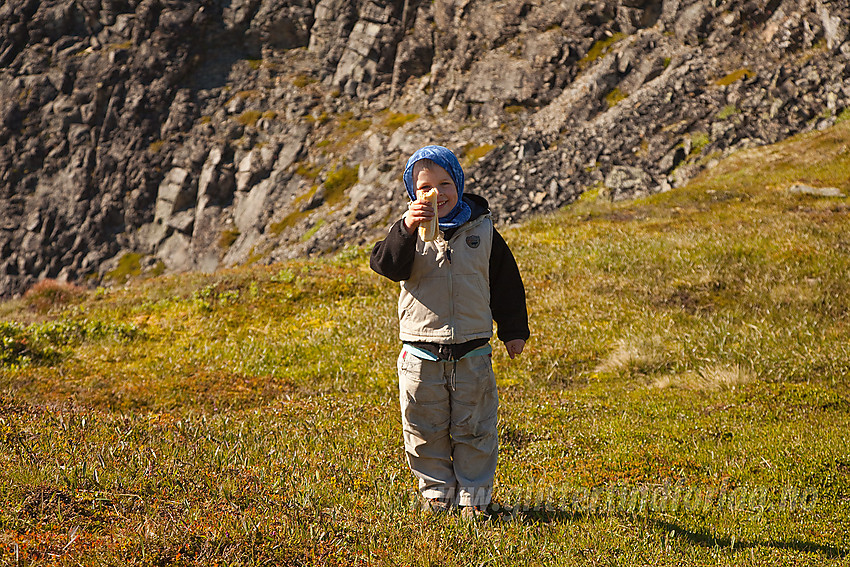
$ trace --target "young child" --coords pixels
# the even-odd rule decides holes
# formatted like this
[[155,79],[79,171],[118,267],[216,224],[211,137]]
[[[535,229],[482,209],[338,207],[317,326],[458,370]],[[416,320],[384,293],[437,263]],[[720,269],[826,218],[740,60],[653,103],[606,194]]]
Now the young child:
[[[493,323],[494,319],[511,360],[522,352],[529,333],[524,287],[515,259],[503,238],[494,228],[485,198],[464,194],[464,174],[455,154],[442,146],[426,146],[410,156],[402,178],[411,201],[407,213],[391,227],[388,236],[373,247],[370,263],[372,270],[402,285],[398,305],[400,338],[404,344],[398,360],[399,383],[404,443],[409,465],[417,479],[424,509],[443,513],[458,505],[464,517],[491,516],[490,504],[498,452],[497,427],[497,389],[491,362]],[[418,237],[418,226],[432,219],[437,214],[441,233],[434,241],[425,242]],[[437,210],[419,197],[433,188],[438,189]]]

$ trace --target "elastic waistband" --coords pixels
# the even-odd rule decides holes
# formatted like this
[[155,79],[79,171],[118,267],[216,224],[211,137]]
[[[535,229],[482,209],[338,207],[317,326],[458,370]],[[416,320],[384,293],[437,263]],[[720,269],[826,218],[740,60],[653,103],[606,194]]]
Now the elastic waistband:
[[[451,360],[441,359],[434,354],[428,351],[404,342],[402,350],[420,359],[436,362],[440,361],[449,362],[454,362]],[[489,343],[476,349],[474,349],[457,360],[460,360],[476,356],[488,355],[492,353],[492,347]]]

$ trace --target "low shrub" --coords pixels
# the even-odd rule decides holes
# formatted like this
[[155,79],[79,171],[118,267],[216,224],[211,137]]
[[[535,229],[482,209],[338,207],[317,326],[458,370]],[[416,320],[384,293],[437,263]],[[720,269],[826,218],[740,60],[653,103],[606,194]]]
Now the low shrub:
[[0,368],[7,367],[55,364],[63,358],[67,349],[82,342],[110,338],[121,341],[132,340],[138,336],[139,329],[133,324],[83,320],[84,321],[54,321],[26,326],[18,323],[0,322]]
[[35,284],[25,293],[24,298],[25,303],[30,307],[42,313],[47,312],[54,308],[67,305],[81,299],[86,293],[85,289],[71,283],[61,282],[54,279],[45,279]]

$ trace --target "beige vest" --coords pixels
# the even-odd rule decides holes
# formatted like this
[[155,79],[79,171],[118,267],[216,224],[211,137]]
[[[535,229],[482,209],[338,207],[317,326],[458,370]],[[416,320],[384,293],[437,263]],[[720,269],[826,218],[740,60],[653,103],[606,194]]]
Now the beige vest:
[[416,253],[410,278],[402,282],[398,305],[400,338],[404,342],[430,342],[444,344],[458,344],[475,339],[492,337],[493,323],[490,305],[489,263],[492,246],[493,223],[489,215],[483,215],[460,227],[448,242],[440,238],[427,243],[417,238]]

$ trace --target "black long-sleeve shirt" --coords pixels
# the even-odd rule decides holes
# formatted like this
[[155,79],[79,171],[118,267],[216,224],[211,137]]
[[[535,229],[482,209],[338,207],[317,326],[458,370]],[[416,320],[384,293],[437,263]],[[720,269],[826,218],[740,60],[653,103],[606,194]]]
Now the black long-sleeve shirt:
[[[498,338],[504,342],[516,339],[527,340],[530,336],[524,286],[515,259],[503,237],[494,228],[492,248],[489,261],[490,305],[492,316],[497,325]],[[398,220],[391,228],[386,238],[374,245],[370,260],[370,266],[377,273],[397,282],[406,280],[411,276],[416,250],[417,233],[408,234],[402,220]],[[487,343],[489,339],[480,339],[459,345],[451,345],[447,348],[429,348],[429,344],[417,343],[443,358],[459,358],[468,352]],[[486,200],[476,195],[464,195],[464,199],[472,209],[472,220],[488,212],[489,206]],[[452,237],[454,230],[449,229],[444,236],[448,240]]]

